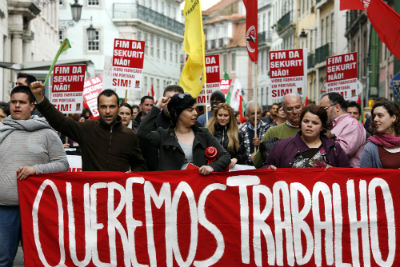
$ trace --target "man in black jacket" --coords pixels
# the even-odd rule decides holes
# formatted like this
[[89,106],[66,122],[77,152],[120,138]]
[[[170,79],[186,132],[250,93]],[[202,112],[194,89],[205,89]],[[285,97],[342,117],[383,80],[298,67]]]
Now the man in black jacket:
[[83,171],[142,171],[146,169],[145,164],[138,142],[136,134],[131,130],[121,124],[121,119],[118,115],[118,96],[112,89],[105,90],[98,95],[98,102],[99,120],[87,120],[84,122],[77,122],[70,118],[63,117],[63,114],[56,109],[43,94],[44,88],[42,82],[35,82],[31,84],[31,90],[36,99],[38,109],[45,117],[53,128],[79,143],[82,154],[82,167]]

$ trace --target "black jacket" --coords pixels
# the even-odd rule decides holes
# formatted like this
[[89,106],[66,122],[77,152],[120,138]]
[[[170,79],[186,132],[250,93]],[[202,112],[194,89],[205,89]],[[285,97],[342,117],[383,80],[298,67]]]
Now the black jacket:
[[112,127],[101,120],[88,120],[84,122],[76,122],[71,118],[67,118],[52,105],[46,97],[42,102],[37,105],[38,109],[44,116],[52,127],[58,131],[79,143],[82,154],[82,167],[83,171],[128,171],[129,169],[133,171],[142,171],[146,169],[144,160],[138,143],[138,139],[134,132],[121,124],[121,120],[119,116],[117,121]]
[[[246,164],[247,158],[246,152],[244,148],[244,147],[239,145],[239,149],[235,149],[235,147],[233,151],[228,150],[228,145],[229,141],[227,133],[227,130],[228,126],[222,126],[218,123],[215,123],[214,127],[215,131],[214,132],[214,136],[217,140],[229,153],[231,157],[231,158],[235,158],[239,161],[236,162],[239,164]],[[240,136],[238,133],[238,138],[240,138]],[[239,144],[241,143],[239,139]]]
[[[147,142],[158,148],[158,170],[179,170],[185,162],[185,156],[183,151],[179,144],[173,128],[164,129],[159,126],[156,130],[154,122],[160,112],[157,106],[153,106],[151,111],[142,121],[138,131],[138,136],[141,142]],[[230,162],[230,155],[209,132],[208,129],[195,126],[192,127],[195,135],[193,146],[193,164],[199,167],[203,165],[207,165],[207,159],[205,156],[205,151],[207,147],[214,146],[218,151],[218,159],[209,165],[216,171],[225,171]]]

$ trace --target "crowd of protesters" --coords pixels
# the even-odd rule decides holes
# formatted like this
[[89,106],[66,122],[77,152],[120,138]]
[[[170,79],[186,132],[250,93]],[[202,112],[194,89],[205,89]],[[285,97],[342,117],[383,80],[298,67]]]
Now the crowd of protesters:
[[[378,99],[372,107],[371,116],[363,125],[360,121],[362,113],[360,105],[354,102],[346,102],[339,93],[329,93],[322,96],[318,105],[312,104],[305,107],[300,96],[291,94],[284,96],[282,103],[273,104],[268,111],[253,101],[248,101],[245,112],[246,122],[240,123],[239,116],[225,100],[224,94],[218,90],[210,96],[210,111],[196,106],[196,100],[177,85],[167,86],[158,102],[150,96],[143,96],[139,105],[119,104],[119,96],[112,90],[104,90],[97,96],[99,119],[93,121],[89,110],[84,110],[81,115],[67,117],[57,110],[44,95],[44,86],[30,75],[20,74],[12,92],[10,103],[0,102],[0,147],[1,151],[0,208],[0,266],[6,266],[13,260],[20,237],[20,222],[18,208],[17,179],[24,179],[33,174],[67,171],[68,165],[63,147],[79,146],[83,171],[158,171],[187,169],[190,165],[197,166],[201,175],[233,169],[240,165],[250,168],[326,168],[331,167],[360,168],[400,168],[400,109],[397,104],[386,99]],[[9,224],[16,226],[10,231]],[[51,128],[59,132],[58,137]]]

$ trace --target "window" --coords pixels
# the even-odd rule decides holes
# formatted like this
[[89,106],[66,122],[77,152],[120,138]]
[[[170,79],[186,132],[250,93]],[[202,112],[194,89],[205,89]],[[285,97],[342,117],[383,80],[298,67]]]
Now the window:
[[333,38],[334,34],[333,36],[334,33],[334,13],[332,13],[331,16],[331,35],[330,39],[332,43],[333,41],[334,36]]
[[329,26],[329,16],[326,17],[325,25],[326,23],[326,27],[325,36],[326,34],[325,39],[326,43],[328,43],[329,38],[328,40],[329,34],[328,36]]
[[64,39],[65,31],[64,29],[59,29],[59,39],[60,43],[62,43]]
[[163,44],[163,58],[165,62],[167,59],[167,41],[168,40],[164,39]]
[[156,57],[159,58],[160,56],[160,39],[161,38],[157,37],[156,42]]
[[236,53],[232,53],[231,56],[231,70],[233,73],[236,69]]
[[169,60],[172,64],[173,60],[173,43],[171,42],[169,42],[169,46],[170,58]]
[[150,35],[150,55],[153,56],[154,56],[154,37],[151,33]]
[[144,33],[145,49],[145,55],[148,55],[149,51],[148,53],[150,46],[150,45],[148,41],[148,34],[146,33]]
[[321,40],[320,39],[321,42],[321,46],[325,43],[323,42],[324,32],[324,19],[322,19],[321,22],[321,38],[320,36]]
[[88,0],[87,4],[89,5],[87,6],[99,6],[100,5],[99,1],[100,2],[99,0]]
[[227,54],[224,54],[223,57],[224,67],[223,71],[226,72],[227,72],[228,58]]
[[100,40],[99,31],[97,30],[95,30],[95,39],[93,41],[89,41],[88,39],[88,51],[99,51],[100,49]]
[[148,77],[146,76],[144,76],[144,88],[141,89],[147,90],[145,89],[148,88]]
[[155,89],[156,95],[155,94],[156,97],[160,96],[160,80],[158,79],[156,79],[156,91]]
[[178,60],[179,54],[178,44],[175,44],[175,60],[176,64],[178,64]]

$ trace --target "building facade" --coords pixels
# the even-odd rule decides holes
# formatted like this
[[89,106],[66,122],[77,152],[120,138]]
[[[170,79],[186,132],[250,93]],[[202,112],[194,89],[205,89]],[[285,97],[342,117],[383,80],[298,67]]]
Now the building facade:
[[[0,61],[4,63],[0,72],[0,83],[2,86],[2,91],[0,95],[0,99],[4,101],[8,101],[10,91],[15,84],[18,68],[13,66],[20,66],[27,63],[36,62],[49,61],[54,57],[59,46],[58,37],[58,2],[55,0],[37,0],[33,1],[23,0],[9,0],[7,1],[0,1]],[[30,72],[39,78],[46,75],[43,73],[38,73],[34,71],[25,71]]]
[[272,48],[273,43],[280,39],[276,32],[272,27],[273,23],[273,0],[259,0],[258,3],[258,52],[259,50],[258,59],[258,97],[260,105],[265,107],[269,105],[273,104],[269,97],[270,83],[271,85],[270,79],[268,74],[269,52]]
[[[141,91],[130,91],[127,96],[130,103],[137,103],[143,95],[147,95],[153,85],[157,97],[161,96],[165,86],[178,83],[181,70],[181,59],[184,28],[180,11],[180,0],[140,0],[132,1],[122,0],[116,1],[94,0],[81,0],[83,6],[82,17],[79,22],[72,21],[69,4],[64,0],[60,0],[60,22],[59,31],[60,39],[69,38],[72,48],[62,55],[62,59],[83,58],[92,60],[95,67],[95,74],[103,77],[105,87],[111,88],[110,75],[114,38],[141,40],[146,42],[145,53]],[[87,31],[91,24],[96,30],[96,40],[88,40]]]
[[204,29],[206,38],[206,55],[219,55],[220,65],[220,74],[222,79],[227,72],[233,83],[238,80],[242,87],[242,92],[243,96],[246,101],[251,100],[253,96],[253,89],[255,85],[254,80],[254,67],[248,56],[246,45],[245,33],[246,29],[245,10],[243,3],[239,0],[223,0],[203,12]]

